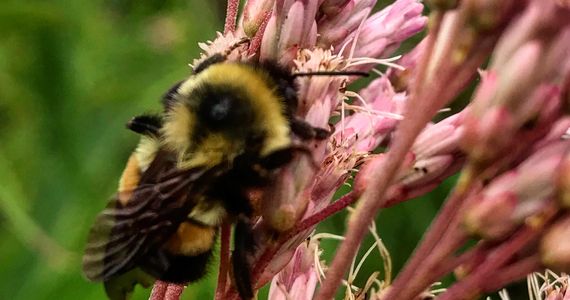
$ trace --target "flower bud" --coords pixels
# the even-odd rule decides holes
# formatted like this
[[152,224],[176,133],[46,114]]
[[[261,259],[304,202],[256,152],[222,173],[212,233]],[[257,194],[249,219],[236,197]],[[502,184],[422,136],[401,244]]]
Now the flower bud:
[[361,194],[368,188],[369,188],[368,184],[370,180],[370,174],[374,174],[374,170],[382,167],[384,163],[385,159],[385,155],[380,154],[372,156],[361,166],[359,171],[355,177],[353,185],[353,190],[357,195]]
[[[522,15],[510,25],[501,38],[495,49],[491,63],[491,68],[499,68],[507,63],[522,46],[532,40],[550,39],[566,25],[570,22],[570,10],[566,8],[561,8],[553,1],[529,1],[529,4]],[[546,67],[541,64],[541,68]]]
[[306,48],[313,48],[316,41],[317,29],[315,19],[318,5],[317,1],[307,1],[297,0],[295,1],[277,1],[264,33],[262,40],[260,52],[260,60],[276,60],[283,65],[289,65],[295,57],[299,49]]
[[464,4],[467,8],[468,21],[472,27],[476,28],[479,31],[490,31],[496,28],[501,22],[503,20],[504,14],[513,3],[508,1],[480,0],[464,0]]
[[293,257],[286,267],[281,270],[273,279],[271,283],[268,300],[280,300],[293,299],[308,300],[312,299],[314,293],[318,282],[318,274],[315,265],[315,261],[318,261],[318,257],[315,257],[319,245],[310,239],[309,242],[301,243],[297,248]]
[[330,48],[331,46],[338,50],[341,45],[340,43],[350,34],[357,29],[360,24],[368,15],[375,4],[377,0],[354,0],[347,3],[339,12],[334,15],[327,15],[327,17],[319,22],[318,25],[320,35],[317,42],[319,47],[326,49]]
[[562,158],[566,156],[570,145],[570,141],[563,141],[546,146],[539,150],[526,160],[517,168],[495,179],[479,193],[468,199],[469,203],[465,211],[463,223],[469,232],[491,240],[501,239],[514,230],[523,223],[540,223],[540,218],[552,209],[556,209],[556,205],[552,199],[554,195],[559,170],[562,163]]
[[570,270],[570,238],[570,215],[565,215],[548,229],[540,241],[540,253],[543,264],[547,267],[555,271],[568,273]]
[[451,171],[456,172],[459,155],[459,142],[462,135],[462,131],[460,126],[463,114],[464,113],[460,112],[435,124],[429,124],[418,136],[411,149],[414,156],[414,162],[405,170],[403,175],[399,178],[398,183],[402,188],[409,189],[416,188],[434,181],[439,183],[440,176],[445,175],[449,176]]
[[[376,13],[366,20],[358,37],[354,57],[374,57],[372,58],[386,57],[398,48],[401,42],[424,29],[428,19],[422,15],[423,7],[421,3],[415,0],[398,0],[389,6]],[[351,42],[356,36],[356,32],[346,38],[339,44],[342,45]]]
[[452,165],[454,158],[452,155],[438,155],[440,156],[435,156],[421,160],[417,160],[413,165],[398,182],[405,186],[409,188],[415,186],[423,184],[437,178],[442,174]]
[[427,2],[430,8],[444,11],[446,10],[455,9],[458,5],[460,1],[461,0],[429,0],[425,2]]
[[567,209],[570,208],[570,156],[567,155],[562,163],[560,167],[558,182],[558,199],[562,207]]
[[243,29],[246,35],[251,38],[256,34],[260,27],[267,13],[271,10],[274,5],[275,0],[247,0],[243,12]]
[[429,124],[417,137],[412,147],[412,152],[416,155],[417,159],[423,159],[433,157],[437,155],[458,153],[459,149],[459,142],[463,134],[463,128],[460,126],[462,122],[464,113],[460,112],[449,117],[435,124]]
[[[531,137],[528,133],[534,130],[545,130],[561,113],[560,88],[555,85],[547,83],[539,83],[546,78],[537,75],[536,68],[539,68],[541,57],[546,52],[542,44],[535,42],[529,42],[514,55],[508,64],[498,71],[491,70],[482,75],[483,81],[477,92],[474,100],[467,111],[465,119],[465,132],[462,143],[463,148],[469,155],[470,160],[477,164],[485,165],[490,163],[511,147],[521,144],[524,135]],[[519,62],[525,60],[525,65]],[[525,143],[534,142],[530,140]]]
[[491,196],[483,196],[479,198],[475,198],[473,201],[478,203],[469,208],[465,215],[463,223],[469,233],[480,236],[485,239],[494,240],[502,238],[511,232],[517,224],[513,224],[511,220],[517,205],[517,201],[516,196],[512,193],[506,191],[501,194]]
[[355,3],[355,0],[323,0],[322,3],[319,8],[319,12],[327,19],[333,18],[345,10],[346,6],[350,6],[354,7]]
[[[377,170],[383,166],[386,157],[383,153],[378,155],[370,156],[368,160],[364,163],[355,177],[354,182],[353,192],[358,195],[362,193],[367,189],[375,188],[368,186],[372,176],[378,172],[374,170]],[[403,177],[407,171],[411,166],[414,162],[414,154],[409,153],[405,158],[402,164],[398,177]],[[399,192],[396,190],[392,190],[392,192]]]

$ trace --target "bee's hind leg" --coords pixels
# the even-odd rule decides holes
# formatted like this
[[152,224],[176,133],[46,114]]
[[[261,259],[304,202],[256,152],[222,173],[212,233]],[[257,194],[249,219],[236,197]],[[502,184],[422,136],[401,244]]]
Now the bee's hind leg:
[[248,300],[253,298],[253,292],[251,276],[251,267],[249,261],[249,256],[255,249],[254,245],[253,232],[248,218],[243,215],[239,216],[235,226],[234,237],[234,246],[235,248],[232,257],[232,262],[234,282],[240,296],[244,300]]

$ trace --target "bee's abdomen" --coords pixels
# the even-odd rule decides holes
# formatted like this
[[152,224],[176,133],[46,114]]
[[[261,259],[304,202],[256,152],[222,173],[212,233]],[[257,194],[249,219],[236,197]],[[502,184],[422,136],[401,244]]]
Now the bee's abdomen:
[[130,157],[119,181],[118,195],[118,199],[123,206],[126,206],[128,202],[131,198],[134,191],[138,185],[140,180],[141,175],[141,171],[140,167],[139,162],[135,153],[133,153]]
[[180,224],[177,230],[164,246],[161,256],[166,260],[164,266],[158,268],[157,277],[164,281],[178,283],[187,283],[195,281],[203,277],[206,271],[211,255],[216,238],[217,228],[202,224],[189,220]]
[[187,221],[180,224],[176,232],[168,241],[165,247],[168,252],[174,255],[195,256],[210,251],[214,245],[216,237],[216,227],[200,224],[191,221]]
[[210,258],[211,258],[212,251],[211,249],[206,252],[195,256],[177,255],[173,255],[167,254],[166,258],[168,258],[169,266],[158,278],[163,281],[175,283],[188,283],[196,281],[200,279],[205,275]]

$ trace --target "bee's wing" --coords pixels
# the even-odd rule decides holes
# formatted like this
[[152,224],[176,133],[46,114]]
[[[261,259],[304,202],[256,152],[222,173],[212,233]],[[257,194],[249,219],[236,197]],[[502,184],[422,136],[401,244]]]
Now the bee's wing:
[[143,175],[139,184],[126,205],[122,205],[117,196],[113,198],[105,210],[99,214],[89,234],[88,241],[83,260],[83,271],[87,278],[94,281],[107,280],[114,276],[121,274],[141,264],[146,254],[161,247],[176,230],[179,224],[184,221],[211,180],[215,179],[221,173],[220,168],[208,168],[202,167],[181,171],[176,169],[173,162],[163,158],[164,154],[159,152],[157,156]]

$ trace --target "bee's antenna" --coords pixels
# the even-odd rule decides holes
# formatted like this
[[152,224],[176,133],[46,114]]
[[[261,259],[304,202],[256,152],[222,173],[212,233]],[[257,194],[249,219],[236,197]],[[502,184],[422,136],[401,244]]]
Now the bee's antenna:
[[355,76],[368,77],[369,73],[361,71],[316,71],[312,72],[301,72],[293,73],[292,75],[293,77],[310,76]]

